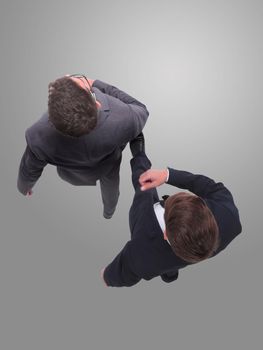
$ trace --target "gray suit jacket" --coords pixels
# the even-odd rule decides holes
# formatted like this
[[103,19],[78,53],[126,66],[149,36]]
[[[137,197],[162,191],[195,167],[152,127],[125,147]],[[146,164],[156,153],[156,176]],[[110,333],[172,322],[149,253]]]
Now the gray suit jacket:
[[62,134],[49,122],[47,112],[34,124],[26,131],[26,136],[27,146],[20,163],[17,185],[20,192],[25,195],[34,185],[41,175],[44,167],[48,164],[56,165],[59,176],[66,181],[74,185],[95,185],[97,179],[106,174],[112,167],[115,163],[120,162],[122,150],[128,142],[139,134],[142,130],[149,115],[146,106],[124,92],[115,87],[98,80],[93,83],[93,91],[95,92],[97,100],[101,103],[101,108],[98,112],[98,121],[96,127],[89,134],[76,138]]

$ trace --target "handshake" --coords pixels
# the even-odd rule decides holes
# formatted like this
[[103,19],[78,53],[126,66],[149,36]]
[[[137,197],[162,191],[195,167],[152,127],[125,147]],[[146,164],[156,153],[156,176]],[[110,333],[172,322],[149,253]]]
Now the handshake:
[[[238,210],[235,205],[231,193],[221,182],[217,183],[208,177],[170,168],[161,170],[151,169],[151,163],[145,153],[144,137],[142,131],[149,115],[146,105],[114,86],[98,80],[90,79],[80,73],[60,77],[49,84],[48,111],[26,131],[27,146],[20,162],[17,184],[18,190],[24,195],[31,196],[33,187],[42,174],[44,168],[48,163],[57,167],[57,172],[61,179],[75,186],[94,186],[99,180],[103,206],[103,217],[109,220],[114,213],[119,199],[119,174],[122,151],[129,141],[132,157],[131,164],[132,180],[135,193],[129,214],[131,238],[111,263],[100,272],[106,286],[132,286],[142,279],[149,280],[159,275],[166,282],[171,282],[177,279],[179,269],[208,258],[220,252],[241,232]],[[170,196],[166,201],[160,200],[156,188],[166,182],[170,185],[190,192],[180,192]]]
[[168,181],[169,175],[169,169],[159,170],[150,169],[145,172],[139,177],[139,182],[141,186],[141,191],[143,191],[151,189],[159,186],[163,184]]

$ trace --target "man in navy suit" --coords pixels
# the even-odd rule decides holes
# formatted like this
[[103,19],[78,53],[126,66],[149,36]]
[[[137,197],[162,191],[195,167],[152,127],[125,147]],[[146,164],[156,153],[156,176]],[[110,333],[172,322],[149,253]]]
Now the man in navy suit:
[[[214,256],[224,249],[241,231],[241,227],[238,210],[235,205],[230,191],[221,183],[217,183],[208,177],[170,168],[162,170],[150,170],[151,164],[144,151],[144,139],[142,133],[129,144],[133,155],[131,162],[132,178],[135,194],[129,215],[131,238],[114,260],[101,272],[103,279],[107,286],[131,286],[137,283],[142,279],[149,280],[159,275],[166,282],[172,282],[178,278],[178,271],[186,266]],[[180,192],[160,201],[155,187],[159,186],[165,182],[173,186],[190,191],[191,192]]]
[[103,216],[108,219],[112,217],[116,207],[119,195],[119,172],[122,154],[125,145],[142,131],[149,114],[144,104],[115,87],[98,80],[91,80],[82,75],[73,75],[60,78],[49,84],[48,113],[46,113],[26,131],[27,146],[20,163],[17,185],[20,192],[25,195],[31,195],[33,187],[41,175],[45,166],[49,164],[56,166],[58,174],[63,180],[77,186],[87,185],[95,186],[99,179],[104,209]]

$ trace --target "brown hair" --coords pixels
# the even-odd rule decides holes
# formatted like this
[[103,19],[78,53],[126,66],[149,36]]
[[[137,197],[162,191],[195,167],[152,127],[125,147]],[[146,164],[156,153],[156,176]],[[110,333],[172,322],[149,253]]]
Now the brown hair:
[[64,134],[76,137],[87,134],[94,129],[97,123],[97,108],[95,102],[90,94],[79,86],[69,77],[62,77],[49,84],[48,111],[49,115],[49,119],[56,128]]
[[205,259],[213,255],[219,244],[219,230],[215,218],[210,210],[203,200],[199,197],[188,193],[180,192],[168,198],[165,203],[165,213],[164,215],[166,227],[166,234],[173,250],[176,255],[187,262],[194,263]]

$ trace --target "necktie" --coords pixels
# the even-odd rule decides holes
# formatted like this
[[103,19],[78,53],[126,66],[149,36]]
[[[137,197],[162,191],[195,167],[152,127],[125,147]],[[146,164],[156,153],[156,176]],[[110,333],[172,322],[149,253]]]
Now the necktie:
[[166,195],[162,196],[163,200],[160,200],[160,204],[164,209],[165,207],[165,202],[167,199],[168,197],[169,199],[169,195]]

